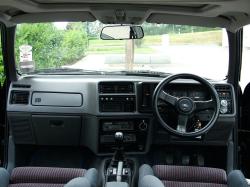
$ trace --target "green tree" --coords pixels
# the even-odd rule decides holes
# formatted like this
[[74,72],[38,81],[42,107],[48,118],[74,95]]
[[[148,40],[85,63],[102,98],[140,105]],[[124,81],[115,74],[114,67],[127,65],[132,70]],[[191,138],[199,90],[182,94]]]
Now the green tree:
[[60,67],[67,64],[71,64],[82,58],[85,54],[86,44],[87,42],[86,29],[83,23],[79,22],[80,23],[68,23],[68,24],[65,30],[59,29],[52,23],[23,24],[18,26],[16,32],[16,50],[17,62],[19,62],[19,54],[20,52],[19,47],[22,45],[31,45],[33,48],[33,60],[35,63],[36,69],[47,68],[53,68]]
[[62,60],[64,65],[65,64],[73,63],[76,61],[84,57],[85,55],[85,51],[87,47],[87,38],[86,29],[85,25],[81,22],[71,22],[70,24],[69,22],[64,33],[61,47],[64,55]]
[[0,39],[0,87],[4,82],[5,78],[5,74],[4,70],[3,61],[2,49],[1,36]]
[[[60,43],[62,40],[62,36],[61,32],[57,30],[53,23],[39,23],[35,24],[23,24],[19,26],[18,27],[16,33],[16,51],[17,55],[15,56],[19,57],[19,53],[20,53],[19,47],[22,45],[30,45],[34,48],[32,49],[33,55],[33,60],[35,63],[36,68],[45,68],[49,66],[52,67],[57,67],[57,63],[60,59],[61,55],[60,54]],[[19,62],[19,58],[18,57],[17,62]],[[60,55],[55,55],[55,54],[59,54]]]
[[62,43],[62,49],[64,53],[62,60],[65,63],[63,64],[71,63],[69,62],[73,63],[77,60],[81,59],[85,54],[86,46],[87,42],[87,38],[85,33],[79,32],[79,30],[68,30],[64,33],[64,37]]
[[218,28],[199,27],[195,26],[184,25],[166,24],[147,23],[146,23],[145,23],[142,25],[144,30],[145,35],[154,35],[171,34],[185,33],[198,32],[202,32],[214,30],[218,30]]

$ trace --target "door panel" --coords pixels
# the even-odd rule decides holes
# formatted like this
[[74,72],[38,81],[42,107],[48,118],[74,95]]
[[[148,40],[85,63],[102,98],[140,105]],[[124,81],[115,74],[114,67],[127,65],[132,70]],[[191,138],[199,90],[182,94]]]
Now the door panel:
[[[0,165],[1,167],[3,163],[4,147],[3,143],[5,131],[5,121],[6,101],[6,94],[4,93],[8,93],[6,91],[5,81],[6,82],[5,70],[3,62],[3,58],[2,41],[2,33],[0,36]],[[2,30],[2,25],[0,23],[0,34]]]
[[246,177],[250,178],[250,125],[250,75],[249,77],[250,69],[250,25],[246,25],[248,26],[244,26],[243,31],[242,61],[241,68],[240,85],[243,91],[243,93],[241,97],[240,96],[241,102],[241,114],[239,130],[239,145],[239,163],[241,167],[242,170],[246,176]]
[[249,178],[250,176],[250,132],[250,82],[246,87],[243,94],[242,99],[242,114],[241,125],[239,131],[239,144],[240,148],[239,153],[239,162],[241,166],[241,168],[245,175]]

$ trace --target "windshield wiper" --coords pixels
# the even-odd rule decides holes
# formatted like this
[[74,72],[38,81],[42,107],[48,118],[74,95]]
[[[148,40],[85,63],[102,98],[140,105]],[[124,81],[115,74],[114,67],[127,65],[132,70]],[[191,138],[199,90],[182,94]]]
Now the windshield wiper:
[[57,75],[72,74],[76,74],[85,75],[83,74],[92,75],[119,75],[138,76],[159,77],[166,77],[172,74],[168,73],[155,71],[145,70],[122,71],[106,71],[88,70],[81,69],[67,68],[45,68],[46,69],[41,69],[30,72],[25,74],[32,75],[37,75],[50,74]]
[[107,73],[114,74],[124,75],[137,76],[141,76],[156,77],[166,77],[172,74],[168,73],[155,71],[145,70],[134,70],[132,71],[115,71],[109,72]]
[[103,74],[103,72],[102,71],[90,70],[77,69],[69,68],[52,68],[54,69],[44,68],[46,69],[42,69],[36,70],[32,72],[26,73],[29,74],[61,74],[59,75],[68,74],[96,74],[94,75],[99,74]]

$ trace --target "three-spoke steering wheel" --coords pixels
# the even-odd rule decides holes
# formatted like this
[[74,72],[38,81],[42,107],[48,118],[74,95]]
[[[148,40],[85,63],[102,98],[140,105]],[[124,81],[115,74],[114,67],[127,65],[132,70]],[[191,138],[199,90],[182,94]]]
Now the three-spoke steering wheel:
[[[200,136],[208,132],[215,123],[218,117],[219,113],[220,101],[217,92],[213,86],[206,80],[196,75],[190,74],[177,74],[168,77],[161,81],[156,88],[154,92],[153,99],[153,105],[154,111],[159,122],[164,128],[173,134],[184,137],[195,137]],[[172,82],[178,79],[185,79],[194,80],[198,82],[206,88],[211,96],[211,100],[201,101],[195,101],[189,97],[181,97],[179,98],[169,94],[163,89]],[[208,109],[212,109],[213,111],[212,117],[210,119],[202,128],[191,131],[187,131],[188,118],[198,112],[204,110]],[[158,105],[159,99],[171,105],[175,108],[178,113],[178,124],[176,124],[176,128],[169,126],[162,117],[159,111]]]

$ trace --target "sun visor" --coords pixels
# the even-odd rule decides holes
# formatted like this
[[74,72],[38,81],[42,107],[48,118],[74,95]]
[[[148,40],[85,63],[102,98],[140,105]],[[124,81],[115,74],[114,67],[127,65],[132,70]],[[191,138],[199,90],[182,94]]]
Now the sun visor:
[[188,25],[195,26],[199,26],[216,27],[227,28],[229,27],[231,22],[229,19],[222,17],[203,17],[184,15],[165,14],[163,13],[152,13],[147,19],[146,21],[150,23],[158,23],[173,24]]
[[25,14],[13,17],[9,20],[11,22],[16,24],[21,23],[28,23],[47,22],[58,22],[62,21],[67,22],[79,21],[88,22],[92,22],[96,20],[96,18],[89,12],[85,11],[83,12],[58,12],[50,13],[52,12],[41,13],[37,13]]

